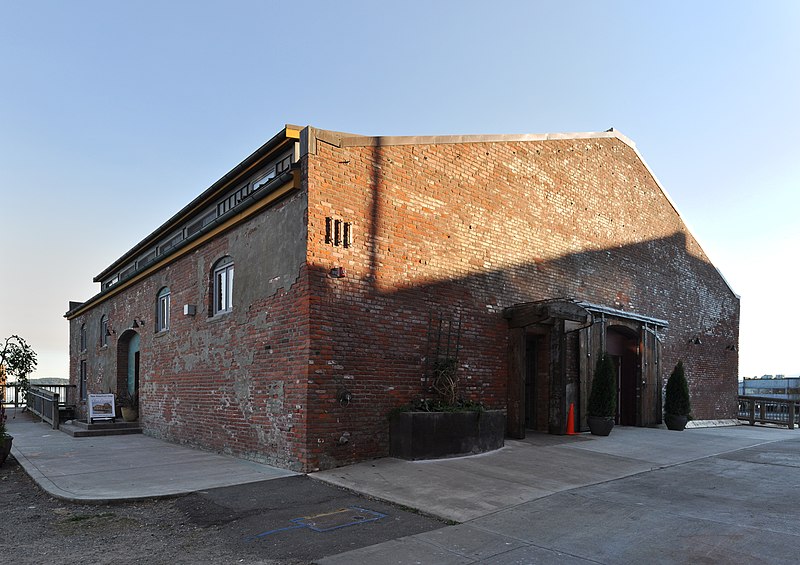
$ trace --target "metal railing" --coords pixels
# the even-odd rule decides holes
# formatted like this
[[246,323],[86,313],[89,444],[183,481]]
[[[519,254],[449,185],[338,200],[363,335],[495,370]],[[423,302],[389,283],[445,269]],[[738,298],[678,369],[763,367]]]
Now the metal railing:
[[752,425],[759,424],[774,424],[786,426],[790,429],[794,429],[799,424],[798,419],[800,415],[800,401],[789,399],[783,399],[771,397],[745,396],[739,395],[738,400],[738,419],[748,422]]

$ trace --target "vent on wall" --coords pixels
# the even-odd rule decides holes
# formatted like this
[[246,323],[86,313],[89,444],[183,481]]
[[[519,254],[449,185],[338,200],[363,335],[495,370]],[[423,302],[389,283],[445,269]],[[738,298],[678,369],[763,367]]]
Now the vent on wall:
[[335,219],[331,217],[326,217],[325,224],[325,243],[336,246],[341,246],[347,248],[352,247],[353,237],[353,231],[351,223],[339,219]]

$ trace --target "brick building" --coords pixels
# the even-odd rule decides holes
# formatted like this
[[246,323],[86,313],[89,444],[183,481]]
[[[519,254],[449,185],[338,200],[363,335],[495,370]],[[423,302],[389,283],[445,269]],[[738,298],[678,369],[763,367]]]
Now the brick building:
[[583,134],[413,137],[369,137],[289,125],[96,277],[101,292],[84,303],[70,303],[70,375],[81,392],[138,391],[142,427],[151,435],[303,471],[326,468],[388,454],[388,412],[416,398],[429,396],[431,369],[437,358],[456,360],[462,396],[507,411],[508,435],[521,438],[528,429],[564,433],[569,406],[573,404],[576,426],[585,429],[585,407],[595,358],[605,348],[615,357],[620,379],[619,423],[644,427],[660,423],[663,382],[679,358],[685,361],[696,419],[734,418],[737,396],[739,300],[706,256],[630,140],[614,131]]

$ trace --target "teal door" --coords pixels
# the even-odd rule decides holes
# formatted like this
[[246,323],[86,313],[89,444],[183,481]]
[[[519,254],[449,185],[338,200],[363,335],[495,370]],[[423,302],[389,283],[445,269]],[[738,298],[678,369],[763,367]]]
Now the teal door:
[[134,334],[130,339],[128,347],[127,378],[127,387],[128,393],[132,395],[138,392],[139,382],[139,366],[140,356],[139,352],[140,338],[139,334]]

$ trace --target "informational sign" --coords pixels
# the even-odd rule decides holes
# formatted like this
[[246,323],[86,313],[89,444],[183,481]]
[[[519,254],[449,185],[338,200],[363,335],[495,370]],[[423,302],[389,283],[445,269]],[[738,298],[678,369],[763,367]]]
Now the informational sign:
[[89,423],[91,423],[95,420],[104,419],[108,419],[115,420],[115,399],[113,394],[88,394],[89,406]]

